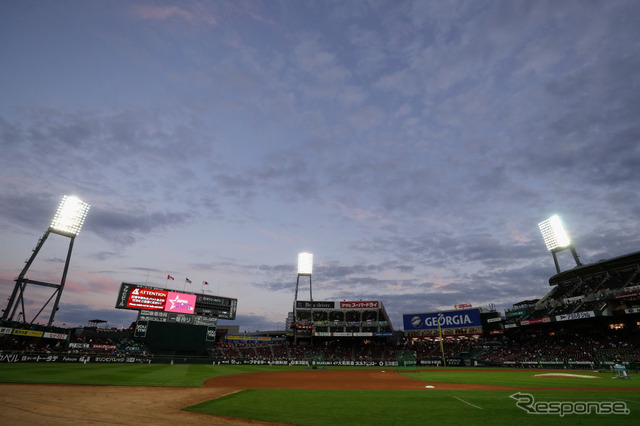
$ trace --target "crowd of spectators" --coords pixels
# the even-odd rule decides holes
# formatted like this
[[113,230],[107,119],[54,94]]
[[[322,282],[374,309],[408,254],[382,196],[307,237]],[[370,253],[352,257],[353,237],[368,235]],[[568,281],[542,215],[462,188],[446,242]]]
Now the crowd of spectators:
[[508,337],[503,336],[487,338],[445,338],[442,343],[437,339],[400,339],[392,342],[372,341],[364,339],[315,339],[312,344],[308,341],[297,345],[285,340],[259,344],[255,343],[224,341],[218,343],[212,352],[212,356],[238,360],[247,359],[256,359],[264,361],[296,361],[317,360],[331,363],[335,362],[376,363],[382,361],[396,361],[399,352],[414,353],[417,362],[441,359],[443,351],[445,358],[463,358],[491,365],[521,365],[535,363],[554,364],[558,366],[582,364],[589,366],[594,366],[609,362],[617,357],[626,362],[640,363],[640,336],[633,332],[619,333],[609,332],[557,330],[538,334],[513,333]]
[[[521,307],[514,307],[513,312],[520,315],[507,315],[512,322],[524,319],[533,319],[580,312],[594,311],[599,314],[608,309],[613,309],[619,305],[619,299],[627,295],[640,293],[640,269],[636,268],[622,272],[603,272],[587,277],[582,277],[559,283],[541,300],[531,301],[537,303]],[[510,314],[506,310],[504,314]]]
[[617,355],[625,362],[640,362],[640,346],[636,336],[582,332],[578,335],[574,332],[560,332],[532,335],[521,334],[512,336],[500,346],[486,351],[480,356],[481,360],[491,364],[554,363],[564,365],[580,363],[595,365],[610,361]]
[[427,359],[441,359],[443,348],[446,357],[455,357],[471,348],[473,339],[445,339],[441,348],[439,341],[432,339],[419,340],[415,339],[405,339],[392,343],[388,341],[376,341],[365,339],[317,339],[312,342],[306,341],[302,344],[297,344],[284,340],[267,343],[246,342],[229,340],[225,340],[218,342],[211,352],[212,357],[220,359],[227,359],[240,360],[255,359],[261,361],[296,361],[319,360],[327,362],[341,362],[374,363],[382,361],[396,361],[397,352],[414,352],[416,360]]
[[[417,362],[441,359],[443,354],[447,358],[463,358],[491,365],[520,365],[535,363],[553,363],[563,365],[582,363],[595,366],[609,362],[617,357],[626,362],[640,363],[640,334],[633,330],[622,330],[562,329],[532,332],[523,328],[503,336],[481,338],[447,337],[441,342],[436,338],[414,339],[396,336],[392,339],[334,338],[322,338],[306,339],[296,344],[283,338],[268,340],[223,339],[210,348],[209,356],[214,359],[239,361],[252,360],[281,363],[314,360],[333,363],[350,362],[367,364],[372,363],[396,361],[399,353],[413,353]],[[39,336],[7,334],[0,336],[0,353],[32,353],[78,355],[107,355],[111,356],[150,355],[148,348],[131,334],[131,330],[104,330],[87,327],[76,329],[58,329],[3,322],[0,327],[15,327],[58,334],[57,338],[45,338],[46,333]],[[69,336],[64,340],[59,335]]]
[[131,332],[127,329],[99,329],[95,327],[83,327],[70,329],[11,321],[0,321],[0,328],[25,331],[25,334],[8,334],[0,335],[0,353],[9,354],[13,353],[81,356],[96,355],[124,356],[129,355],[146,355],[150,353],[143,343],[135,341],[131,338]]

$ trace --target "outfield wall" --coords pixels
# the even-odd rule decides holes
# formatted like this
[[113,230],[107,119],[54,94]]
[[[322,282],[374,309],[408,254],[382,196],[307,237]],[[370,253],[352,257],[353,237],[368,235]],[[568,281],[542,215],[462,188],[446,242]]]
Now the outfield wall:
[[[321,361],[286,360],[244,359],[223,359],[207,357],[161,356],[130,356],[100,355],[57,355],[42,353],[0,353],[0,363],[70,363],[85,364],[89,363],[106,364],[134,364],[197,364],[220,365],[262,365],[321,366],[325,367],[336,366],[367,367],[398,367],[398,361],[363,361],[343,360]],[[596,366],[592,363],[586,362],[516,362],[488,363],[469,359],[457,358],[446,358],[446,367],[495,367],[533,369],[537,368],[552,369],[581,369],[592,370],[596,368],[603,369],[610,369],[613,362],[603,362]],[[418,360],[417,367],[443,367],[442,359]],[[629,370],[638,370],[640,366],[632,362],[623,362]]]

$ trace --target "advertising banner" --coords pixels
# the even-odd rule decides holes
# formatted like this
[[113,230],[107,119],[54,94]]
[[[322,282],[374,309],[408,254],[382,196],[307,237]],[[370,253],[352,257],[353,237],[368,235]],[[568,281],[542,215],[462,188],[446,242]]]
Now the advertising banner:
[[44,332],[43,338],[48,338],[52,339],[65,340],[69,337],[68,336],[67,334],[58,333]]
[[151,311],[163,311],[171,313],[180,313],[193,314],[195,310],[196,298],[196,294],[189,294],[145,288],[135,287],[130,293],[126,304],[126,308],[137,309]]
[[329,301],[315,301],[312,303],[309,301],[296,301],[296,308],[307,309],[313,308],[314,309],[335,309],[335,302]]
[[189,294],[185,294],[173,292],[168,292],[165,310],[167,312],[194,314],[196,299],[196,295]]
[[633,293],[618,295],[614,296],[614,299],[618,299],[629,298],[633,297],[640,296],[640,292],[635,292],[637,293]]
[[35,337],[42,337],[44,333],[41,331],[32,330],[18,329],[14,329],[13,334],[16,335],[26,336]]
[[128,300],[129,292],[130,292],[133,285],[125,283],[122,283],[120,288],[116,302],[115,308],[120,309],[127,309],[126,305]]
[[146,334],[148,330],[148,321],[142,321],[138,320],[134,332],[134,337],[146,337]]
[[4,327],[0,327],[0,334],[12,334],[13,328]]
[[152,311],[146,310],[139,310],[138,321],[150,321],[165,322],[169,322],[169,314],[165,312]]
[[532,325],[546,323],[552,322],[550,317],[544,317],[542,318],[536,318],[525,320],[520,321],[521,326],[522,325]]
[[217,296],[213,296],[201,294],[197,294],[196,303],[196,314],[207,316],[215,315],[216,316],[223,319],[235,319],[237,308],[237,299],[234,299]]
[[197,301],[203,304],[208,304],[220,306],[230,306],[233,299],[223,297],[206,295],[202,294],[197,294]]
[[237,335],[226,335],[223,340],[234,341],[251,341],[270,342],[274,339],[268,336],[257,336]]
[[340,301],[340,309],[379,309],[379,301]]
[[216,335],[216,331],[217,331],[215,327],[207,327],[206,339],[204,339],[208,342],[215,342]]
[[0,354],[0,363],[35,363],[81,363],[85,364],[89,362],[112,363],[150,363],[150,359],[145,357],[129,356],[125,357],[119,356],[85,355],[39,354],[28,353],[15,353],[17,354],[5,355]]
[[584,312],[579,312],[567,314],[564,314],[555,316],[555,320],[558,321],[564,321],[582,319],[595,317],[596,316],[594,311],[588,311]]
[[566,305],[566,304],[570,304],[578,302],[584,300],[585,295],[579,295],[581,296],[577,296],[563,299],[563,303]]
[[137,287],[130,292],[127,302],[126,307],[135,309],[158,310],[163,311],[166,303],[168,292],[161,290],[154,290]]
[[477,327],[481,326],[480,314],[478,308],[470,309],[429,313],[413,314],[403,314],[404,331],[421,330],[427,330],[438,329],[438,322],[441,329],[458,328]]
[[113,350],[117,349],[117,346],[115,345],[99,344],[96,344],[92,345],[93,350],[94,349],[104,349]]
[[193,316],[193,324],[195,325],[213,327],[217,326],[217,322],[218,318],[216,317],[206,317],[195,315],[197,316]]

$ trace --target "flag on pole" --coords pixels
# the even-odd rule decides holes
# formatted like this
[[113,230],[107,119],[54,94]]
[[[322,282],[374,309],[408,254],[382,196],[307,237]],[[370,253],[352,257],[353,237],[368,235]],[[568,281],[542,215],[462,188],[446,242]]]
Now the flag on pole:
[[185,279],[186,283],[192,284],[191,283],[193,282],[189,279],[187,278]]
[[167,275],[167,280],[175,280],[175,278],[170,275]]
[[206,285],[210,284],[206,281],[203,281],[204,286],[205,285]]

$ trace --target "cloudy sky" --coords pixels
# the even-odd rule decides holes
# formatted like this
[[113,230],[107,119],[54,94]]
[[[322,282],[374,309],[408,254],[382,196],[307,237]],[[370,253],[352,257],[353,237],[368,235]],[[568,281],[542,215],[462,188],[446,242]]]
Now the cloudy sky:
[[[4,309],[16,278],[48,225],[63,194],[75,194],[92,205],[84,228],[76,239],[66,287],[55,324],[84,325],[91,319],[109,320],[109,326],[129,326],[136,312],[113,309],[121,281],[166,285],[166,275],[176,276],[172,288],[200,291],[208,280],[207,292],[238,299],[238,324],[245,330],[282,328],[294,297],[298,252],[314,253],[313,300],[382,300],[396,329],[402,329],[402,314],[447,309],[463,302],[502,310],[520,301],[543,296],[556,269],[536,225],[553,214],[560,214],[584,264],[640,250],[640,120],[640,3],[636,1],[213,1],[0,1],[0,295]],[[52,234],[30,270],[28,278],[59,282],[69,239]],[[51,291],[30,286],[26,309],[34,315]],[[569,252],[559,255],[562,270],[576,266]],[[300,299],[308,298],[308,285],[300,288]]]

